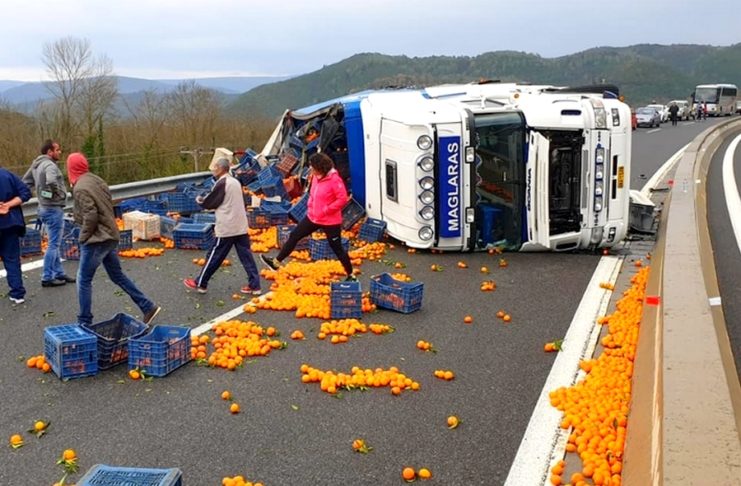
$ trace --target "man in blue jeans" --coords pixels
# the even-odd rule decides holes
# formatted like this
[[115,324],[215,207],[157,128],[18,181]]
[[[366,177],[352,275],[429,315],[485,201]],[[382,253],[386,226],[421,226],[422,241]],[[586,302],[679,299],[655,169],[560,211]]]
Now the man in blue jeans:
[[9,299],[16,304],[23,304],[26,291],[23,284],[20,257],[20,243],[19,238],[25,235],[26,229],[21,204],[31,198],[31,192],[19,177],[3,168],[0,168],[0,252],[7,274],[7,281],[10,288]]
[[69,179],[73,187],[74,214],[75,222],[80,225],[79,243],[80,247],[80,258],[77,277],[77,288],[80,309],[78,319],[79,324],[91,324],[93,319],[92,308],[92,281],[98,267],[102,264],[111,280],[130,296],[143,313],[143,322],[149,324],[157,315],[161,309],[143,294],[139,288],[123,272],[118,255],[119,232],[116,224],[112,200],[108,186],[100,177],[89,172],[87,159],[81,153],[72,153],[67,160],[67,168]]
[[35,186],[38,202],[38,216],[45,227],[48,238],[48,247],[45,253],[41,287],[54,287],[76,282],[74,278],[66,275],[61,262],[61,244],[63,236],[63,211],[66,201],[67,191],[63,175],[57,164],[62,152],[59,144],[52,140],[46,140],[41,148],[41,155],[36,158],[22,179],[25,184],[32,190]]

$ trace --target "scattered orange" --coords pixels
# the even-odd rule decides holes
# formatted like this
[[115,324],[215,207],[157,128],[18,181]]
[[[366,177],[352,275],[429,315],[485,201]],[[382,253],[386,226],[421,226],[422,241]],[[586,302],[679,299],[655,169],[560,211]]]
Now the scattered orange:
[[232,395],[231,395],[230,391],[226,390],[222,392],[221,397],[222,400],[229,401],[232,399]]
[[63,460],[68,462],[75,461],[77,458],[76,451],[72,449],[67,449],[63,451],[62,458]]
[[426,468],[421,468],[418,473],[418,477],[423,480],[426,480],[431,478],[432,476],[431,472]]
[[133,369],[128,372],[129,377],[134,380],[138,380],[141,378],[141,374],[137,369]]
[[473,322],[473,320],[472,316],[468,315],[467,314],[464,318],[464,323],[469,324]]
[[460,421],[457,416],[452,416],[452,415],[447,418],[447,422],[448,428],[453,429],[457,427],[460,423]]
[[18,434],[13,434],[10,438],[9,442],[11,447],[15,449],[20,448],[23,444],[23,440],[22,436]]
[[410,467],[405,467],[402,472],[402,478],[407,481],[413,481],[416,477],[416,473],[414,469]]
[[240,408],[239,404],[236,403],[232,403],[230,406],[230,413],[235,414],[241,413],[240,412]]

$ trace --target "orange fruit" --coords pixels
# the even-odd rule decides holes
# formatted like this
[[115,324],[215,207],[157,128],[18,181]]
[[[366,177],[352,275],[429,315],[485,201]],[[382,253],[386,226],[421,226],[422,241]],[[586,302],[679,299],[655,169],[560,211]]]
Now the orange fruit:
[[496,314],[496,317],[501,318],[503,318],[505,316],[505,312],[503,310],[499,310]]
[[418,473],[418,477],[423,480],[426,480],[431,478],[432,476],[431,472],[426,468],[421,468]]
[[236,403],[232,403],[230,406],[230,413],[234,414],[238,414],[240,411],[240,406]]
[[443,377],[446,380],[451,380],[455,377],[453,372],[449,370],[447,371],[445,371]]
[[448,428],[452,429],[457,427],[460,423],[460,420],[455,416],[450,415],[447,419],[447,422]]
[[473,320],[472,316],[468,315],[467,314],[464,318],[464,323],[465,323],[469,324],[473,322]]
[[37,357],[33,356],[34,357],[30,357],[27,361],[26,364],[28,368],[35,368],[36,366]]
[[10,437],[10,444],[13,448],[17,448],[23,445],[23,440],[22,436],[18,434],[15,434]]
[[232,399],[231,393],[227,390],[224,390],[221,395],[221,399],[224,400],[228,401]]
[[400,387],[396,386],[394,386],[393,388],[392,386],[391,393],[394,395],[400,395],[401,391]]
[[51,367],[47,362],[43,363],[42,368],[41,368],[44,373],[47,373],[51,371]]
[[510,315],[509,314],[505,314],[502,318],[504,322],[511,322],[512,319]]
[[37,432],[43,431],[46,427],[47,426],[45,422],[41,421],[36,421],[34,424],[34,430]]
[[76,452],[75,450],[71,449],[67,449],[63,451],[62,458],[65,461],[74,461],[77,459]]
[[410,467],[405,467],[402,472],[402,478],[407,481],[411,481],[415,479],[416,475],[416,473],[414,469]]
[[139,371],[135,369],[128,371],[128,373],[129,377],[134,380],[139,380],[141,377],[141,375]]

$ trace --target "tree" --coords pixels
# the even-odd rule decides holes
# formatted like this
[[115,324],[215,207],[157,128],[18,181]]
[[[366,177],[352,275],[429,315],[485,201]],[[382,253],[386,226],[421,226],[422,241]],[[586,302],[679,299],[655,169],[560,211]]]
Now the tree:
[[51,81],[45,84],[57,103],[56,107],[58,124],[58,138],[67,144],[73,144],[80,136],[87,142],[102,139],[103,120],[109,113],[118,94],[117,83],[113,75],[113,65],[111,60],[104,55],[94,57],[89,40],[72,37],[65,37],[54,42],[45,44],[42,51],[42,58]]
[[215,137],[215,125],[221,110],[219,99],[214,91],[200,86],[192,80],[179,83],[175,90],[167,96],[167,104],[174,124],[179,128],[182,144],[194,146],[200,144],[213,145]]

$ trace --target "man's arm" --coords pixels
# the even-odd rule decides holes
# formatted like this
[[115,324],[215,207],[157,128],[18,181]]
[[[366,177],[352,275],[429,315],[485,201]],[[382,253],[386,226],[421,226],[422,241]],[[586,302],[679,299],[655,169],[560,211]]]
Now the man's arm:
[[28,186],[16,175],[12,173],[12,183],[14,187],[21,202],[18,205],[30,199],[32,195],[30,190]]
[[35,183],[33,175],[32,167],[30,167],[21,179],[24,184],[29,188],[33,188],[35,184]]
[[202,198],[195,199],[202,208],[212,210],[218,208],[223,202],[225,196],[226,182],[226,178],[221,178],[216,183],[209,194]]
[[98,225],[98,210],[94,200],[84,191],[73,191],[74,203],[82,219],[79,238],[80,243],[85,243],[95,232]]

